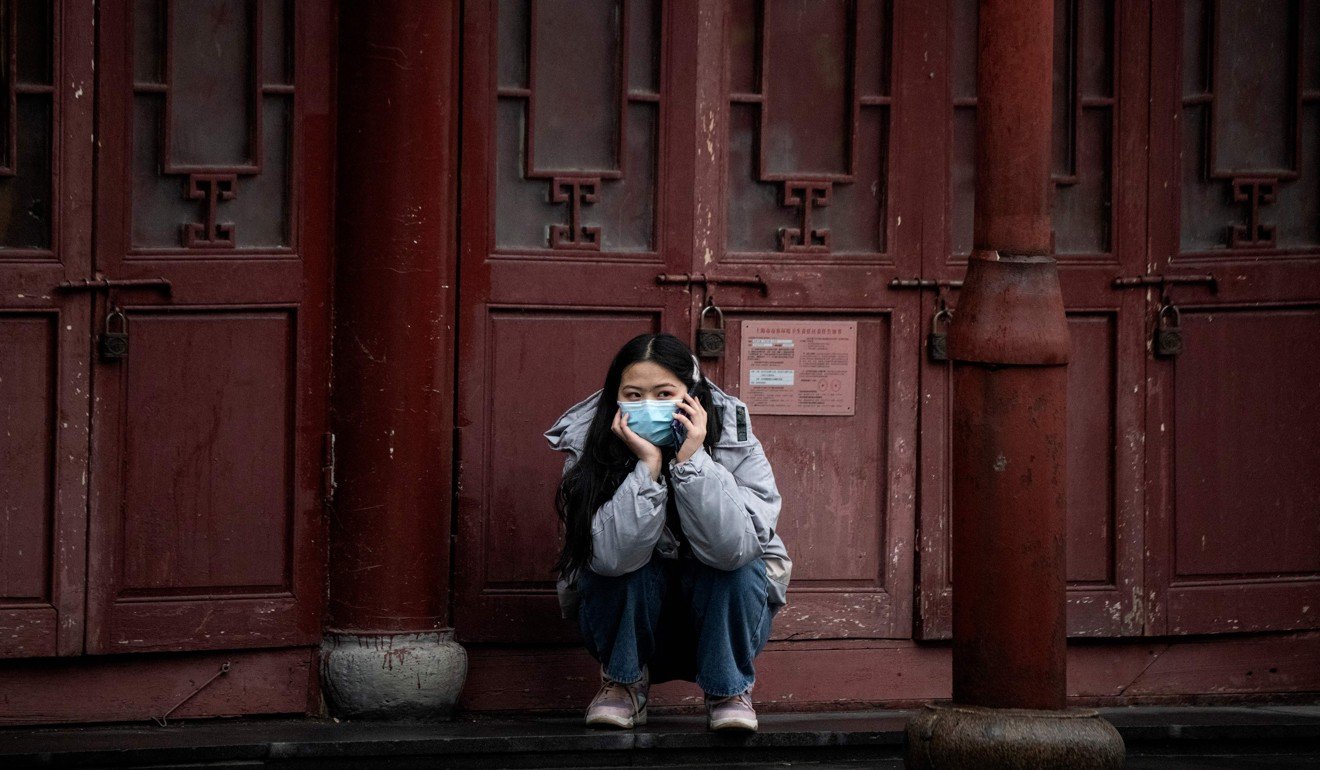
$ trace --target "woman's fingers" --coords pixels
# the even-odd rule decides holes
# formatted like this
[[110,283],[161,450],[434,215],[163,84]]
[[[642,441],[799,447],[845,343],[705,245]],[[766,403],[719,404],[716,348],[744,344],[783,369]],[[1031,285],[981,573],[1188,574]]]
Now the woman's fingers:
[[703,420],[706,413],[699,400],[689,394],[685,394],[682,403],[679,404],[680,409],[684,410],[693,420]]
[[630,428],[625,414],[620,410],[616,415],[613,426],[614,433],[628,444],[633,446],[640,438]]

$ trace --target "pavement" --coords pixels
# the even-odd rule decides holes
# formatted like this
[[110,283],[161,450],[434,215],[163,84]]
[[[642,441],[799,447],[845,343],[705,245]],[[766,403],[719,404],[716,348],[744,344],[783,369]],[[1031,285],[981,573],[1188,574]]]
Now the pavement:
[[[905,724],[912,711],[883,710],[802,714],[762,714],[760,732],[747,736],[708,733],[702,715],[653,715],[648,726],[631,731],[601,731],[582,728],[579,717],[465,717],[449,723],[357,722],[297,718],[182,721],[160,726],[152,723],[0,729],[0,768],[52,767],[247,768],[406,768],[417,767],[490,768],[710,767],[745,768],[902,768]],[[1128,750],[1127,768],[1320,768],[1320,703],[1312,705],[1134,707],[1099,709],[1122,733]]]

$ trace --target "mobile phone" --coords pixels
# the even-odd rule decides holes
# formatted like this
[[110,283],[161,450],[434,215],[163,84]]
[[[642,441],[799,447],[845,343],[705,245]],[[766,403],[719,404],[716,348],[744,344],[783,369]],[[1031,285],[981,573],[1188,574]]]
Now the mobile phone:
[[687,436],[687,432],[686,427],[676,418],[671,421],[671,425],[675,436],[675,447],[681,447],[685,441]]

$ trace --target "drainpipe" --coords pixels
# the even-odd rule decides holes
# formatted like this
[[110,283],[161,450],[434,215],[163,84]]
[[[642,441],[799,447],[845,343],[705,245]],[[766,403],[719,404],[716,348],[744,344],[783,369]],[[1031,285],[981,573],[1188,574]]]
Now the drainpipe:
[[1027,767],[1121,768],[1125,749],[1118,732],[1091,709],[1066,709],[1066,643],[1065,558],[1067,365],[1070,343],[1051,240],[1050,195],[1053,0],[979,0],[976,184],[974,246],[949,338],[953,388],[952,463],[953,704],[928,705],[908,726],[908,768]]
[[455,291],[457,255],[458,84],[459,4],[426,0],[375,0],[340,4],[336,292],[332,423],[336,438],[338,486],[329,520],[329,612],[322,649],[322,682],[332,714],[360,718],[443,718],[450,715],[466,675],[467,657],[449,625]]

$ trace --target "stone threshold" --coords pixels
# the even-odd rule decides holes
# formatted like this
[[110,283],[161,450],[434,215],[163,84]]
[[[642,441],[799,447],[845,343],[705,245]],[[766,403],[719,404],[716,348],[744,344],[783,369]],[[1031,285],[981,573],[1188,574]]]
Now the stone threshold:
[[[287,718],[180,721],[165,725],[129,724],[0,729],[0,767],[172,767],[181,765],[227,767],[502,767],[783,766],[842,767],[862,764],[900,768],[909,710],[761,715],[761,730],[753,735],[711,734],[701,715],[652,715],[649,725],[630,731],[602,731],[583,728],[578,717],[463,717],[448,723],[369,722]],[[1316,705],[1188,706],[1153,706],[1099,709],[1124,736],[1130,758],[1240,755],[1320,757],[1320,706]]]

